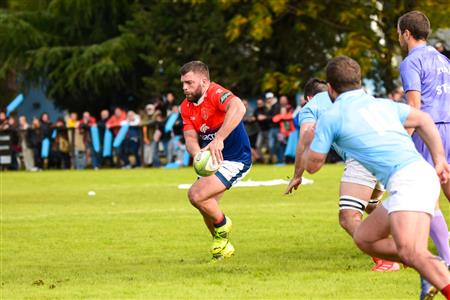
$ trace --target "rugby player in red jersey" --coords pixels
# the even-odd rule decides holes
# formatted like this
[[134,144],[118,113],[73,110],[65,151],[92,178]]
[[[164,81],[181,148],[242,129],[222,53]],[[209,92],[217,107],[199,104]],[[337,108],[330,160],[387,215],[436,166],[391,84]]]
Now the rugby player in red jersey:
[[251,149],[248,136],[244,128],[243,119],[245,112],[245,107],[241,100],[231,92],[218,84],[210,81],[208,66],[200,61],[193,61],[185,64],[180,70],[183,90],[186,97],[181,105],[181,111],[184,127],[184,136],[188,152],[194,157],[199,151],[210,150],[214,161],[221,164],[219,169],[213,176],[200,177],[188,191],[188,197],[192,205],[197,208],[202,215],[205,223],[213,237],[211,251],[213,261],[229,257],[234,254],[234,248],[229,240],[232,223],[230,218],[224,215],[219,206],[219,201],[226,190],[230,188],[247,174],[251,166]]

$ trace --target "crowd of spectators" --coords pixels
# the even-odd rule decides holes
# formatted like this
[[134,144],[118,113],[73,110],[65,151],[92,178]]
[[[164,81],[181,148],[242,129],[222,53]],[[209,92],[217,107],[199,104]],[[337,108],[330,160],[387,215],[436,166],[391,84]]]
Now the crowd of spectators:
[[[18,117],[14,115],[7,117],[4,112],[0,112],[0,133],[9,134],[11,138],[10,148],[11,162],[7,167],[14,170],[23,169],[31,171],[46,169],[76,169],[113,167],[126,169],[144,167],[176,167],[190,164],[190,159],[184,144],[181,115],[179,111],[179,104],[171,92],[147,105],[137,112],[117,107],[112,111],[106,109],[102,110],[97,118],[86,111],[81,116],[73,112],[57,119],[52,123],[47,113],[29,120],[23,115]],[[244,122],[251,144],[253,161],[257,163],[274,164],[281,164],[294,161],[298,134],[296,116],[304,102],[304,98],[298,107],[283,94],[278,98],[270,92],[252,102],[245,99],[243,101],[247,109],[244,118]],[[400,87],[387,94],[395,101],[404,101],[403,92]]]

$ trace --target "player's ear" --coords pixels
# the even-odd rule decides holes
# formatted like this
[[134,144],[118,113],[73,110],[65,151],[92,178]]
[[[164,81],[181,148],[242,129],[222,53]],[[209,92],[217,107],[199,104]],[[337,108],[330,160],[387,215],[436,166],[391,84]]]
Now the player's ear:
[[338,94],[331,85],[330,83],[327,83],[328,91],[328,93],[331,99],[333,100],[337,98]]

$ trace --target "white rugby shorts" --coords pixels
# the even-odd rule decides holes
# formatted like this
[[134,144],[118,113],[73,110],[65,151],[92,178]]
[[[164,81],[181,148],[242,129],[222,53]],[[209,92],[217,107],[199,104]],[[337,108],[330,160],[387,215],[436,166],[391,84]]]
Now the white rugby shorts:
[[407,211],[424,212],[434,216],[435,206],[440,193],[440,183],[434,168],[422,159],[419,161],[409,164],[392,175],[387,185],[387,191],[389,192],[389,196],[382,204],[386,210],[390,213],[398,211]]
[[358,184],[370,187],[372,189],[376,189],[382,191],[386,191],[383,185],[377,181],[376,177],[357,161],[353,159],[349,159],[345,161],[345,165],[344,172],[341,178],[341,182],[345,182]]
[[231,161],[224,160],[221,164],[220,168],[215,174],[225,186],[229,190],[234,184],[238,182],[247,175],[251,167],[251,163],[246,163]]

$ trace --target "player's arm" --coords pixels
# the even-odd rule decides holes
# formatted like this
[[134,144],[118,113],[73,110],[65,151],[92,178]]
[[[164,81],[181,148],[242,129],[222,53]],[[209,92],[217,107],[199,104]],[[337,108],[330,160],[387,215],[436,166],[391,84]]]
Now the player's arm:
[[198,135],[195,130],[185,130],[184,133],[184,137],[187,151],[189,152],[191,156],[195,156],[200,150],[199,142],[198,141]]
[[336,119],[336,115],[326,113],[319,118],[316,126],[314,132],[310,131],[306,131],[304,135],[307,140],[312,140],[311,143],[306,145],[306,149],[302,160],[304,169],[312,174],[320,170],[320,169],[324,164],[328,153],[334,140],[338,137],[339,127],[338,120]]
[[426,113],[412,107],[404,123],[405,128],[414,128],[427,146],[432,156],[436,171],[442,183],[446,183],[448,179],[450,172],[450,168],[446,160],[445,154],[440,135],[431,117]]
[[[302,183],[302,176],[305,170],[302,161],[303,156],[308,145],[310,145],[312,141],[315,126],[315,122],[309,122],[301,124],[300,131],[299,140],[296,148],[295,165],[293,178],[290,181],[285,191],[285,195],[286,194],[292,193],[293,189],[297,190],[298,186]],[[312,135],[307,133],[308,131],[312,131]]]
[[310,146],[313,140],[314,136],[314,130],[307,130],[304,135],[306,140],[310,142],[306,144],[306,148],[303,156],[302,159],[303,168],[307,170],[310,174],[313,174],[320,170],[320,169],[326,161],[327,153],[322,153],[316,152],[310,149]]
[[[414,90],[410,90],[406,92],[406,98],[409,105],[414,108],[420,110],[421,106],[421,93],[418,91]],[[414,128],[407,128],[407,131],[409,135],[412,135],[414,131]]]
[[238,97],[234,96],[227,104],[225,110],[226,112],[223,124],[217,132],[215,137],[213,141],[211,141],[205,149],[210,149],[214,162],[219,162],[223,160],[222,151],[224,146],[223,142],[228,136],[238,125],[242,120],[245,114],[246,110],[244,105]]

